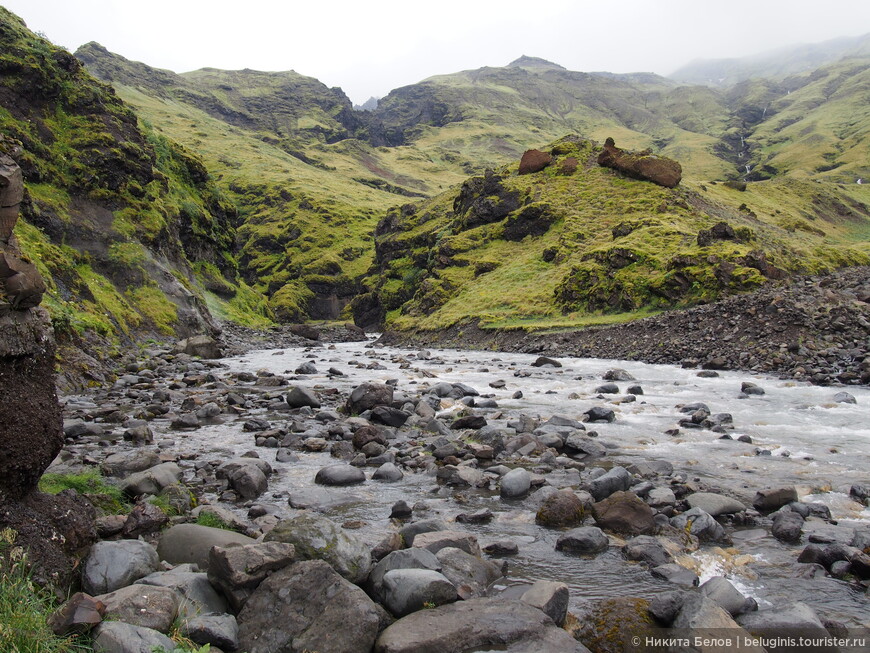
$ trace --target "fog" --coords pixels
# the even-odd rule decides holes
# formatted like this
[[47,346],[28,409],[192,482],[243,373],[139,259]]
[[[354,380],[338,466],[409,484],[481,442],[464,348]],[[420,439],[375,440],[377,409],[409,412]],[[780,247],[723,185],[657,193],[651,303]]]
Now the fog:
[[722,1],[674,0],[624,0],[614,3],[550,0],[543,2],[442,0],[431,5],[394,0],[303,2],[199,0],[173,1],[159,0],[6,0],[3,5],[23,18],[32,29],[71,51],[92,40],[127,58],[179,72],[208,67],[229,69],[292,70],[317,78],[330,86],[340,86],[357,104],[390,90],[435,75],[488,66],[502,66],[524,54],[548,59],[572,70],[623,72],[649,71],[665,75],[694,59],[742,57],[798,43],[811,43],[870,32],[870,3],[865,0],[831,0],[821,3],[806,0]]

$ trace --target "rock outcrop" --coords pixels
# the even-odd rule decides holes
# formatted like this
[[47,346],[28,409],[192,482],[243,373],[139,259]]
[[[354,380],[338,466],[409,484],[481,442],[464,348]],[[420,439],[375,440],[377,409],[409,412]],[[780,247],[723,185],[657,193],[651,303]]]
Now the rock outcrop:
[[649,150],[638,152],[631,152],[617,148],[612,138],[607,138],[603,150],[599,155],[598,160],[599,165],[611,168],[636,179],[651,181],[657,184],[670,188],[676,187],[681,181],[682,169],[678,162],[668,158],[655,155]]
[[536,149],[532,149],[524,152],[519,165],[519,174],[529,174],[541,171],[552,163],[552,156],[549,154]]
[[21,259],[13,232],[22,195],[21,171],[10,157],[3,154],[0,158],[0,286],[7,303],[0,303],[0,385],[4,395],[0,404],[0,422],[2,429],[0,440],[0,528],[12,528],[17,532],[16,543],[29,551],[34,577],[38,582],[64,585],[70,581],[73,567],[67,556],[90,543],[96,538],[93,507],[74,492],[53,496],[43,495],[35,491],[40,477],[61,449],[63,442],[62,416],[55,389],[55,346],[52,327],[47,311],[37,307],[46,288],[35,267]]

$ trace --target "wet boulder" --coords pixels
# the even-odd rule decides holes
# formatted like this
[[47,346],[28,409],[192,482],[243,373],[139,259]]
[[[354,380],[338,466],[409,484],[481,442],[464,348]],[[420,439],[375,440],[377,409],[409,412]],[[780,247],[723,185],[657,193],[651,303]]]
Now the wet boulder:
[[804,521],[804,517],[797,512],[785,508],[774,513],[771,531],[775,538],[782,542],[789,543],[798,543],[801,538]]
[[787,487],[760,489],[756,494],[753,500],[753,507],[760,511],[765,513],[774,511],[798,499],[796,489],[792,486]]
[[615,492],[628,490],[631,486],[632,479],[630,473],[623,467],[617,465],[601,476],[590,481],[588,485],[588,491],[597,502],[609,496]]
[[600,528],[594,527],[580,527],[568,531],[560,535],[555,546],[555,550],[571,553],[586,555],[594,555],[606,551],[609,546],[609,539]]
[[353,583],[358,584],[366,580],[371,569],[372,563],[369,548],[360,540],[347,533],[327,517],[314,513],[304,513],[297,516],[280,522],[264,538],[264,542],[282,542],[294,545],[296,558],[302,560],[323,560],[335,569],[339,574]]
[[500,483],[500,493],[503,498],[518,498],[526,495],[530,489],[531,483],[531,477],[528,471],[522,468],[515,468],[503,476]]
[[619,491],[592,505],[592,514],[598,526],[606,530],[631,535],[647,534],[655,528],[652,509],[632,492]]
[[234,490],[244,499],[253,499],[261,495],[268,487],[267,477],[272,474],[272,469],[267,461],[256,458],[248,458],[242,457],[225,462],[218,467],[215,472],[217,479],[226,478],[230,486]]
[[726,514],[732,514],[744,511],[746,508],[743,504],[735,499],[720,494],[705,492],[697,492],[687,496],[687,502],[691,508],[699,508],[714,517]]
[[441,566],[441,572],[457,589],[461,598],[466,599],[476,596],[483,596],[489,587],[504,576],[501,566],[493,562],[454,547],[447,547],[440,550],[435,554]]
[[553,493],[544,500],[537,512],[535,520],[537,524],[551,528],[574,527],[582,523],[590,507],[585,503],[570,489],[565,489]]
[[555,625],[550,617],[540,610],[519,600],[495,598],[475,598],[469,600],[440,606],[433,609],[415,612],[397,621],[382,632],[378,638],[374,649],[375,653],[419,653],[423,651],[437,651],[441,653],[462,653],[466,651],[498,649],[542,653],[581,653],[589,651],[565,631]]
[[292,386],[286,396],[286,402],[291,409],[305,407],[320,408],[321,404],[315,393],[311,390],[300,386]]
[[317,473],[315,477],[315,483],[323,485],[338,486],[352,485],[362,483],[366,481],[365,473],[360,469],[351,465],[345,464],[337,464],[321,468]]
[[274,653],[278,651],[317,651],[321,653],[370,653],[384,617],[383,611],[360,589],[343,578],[322,560],[310,560],[295,563],[276,572],[261,583],[251,596],[238,616],[239,636],[239,648],[250,653]]
[[521,601],[539,609],[549,616],[557,626],[562,626],[566,618],[570,596],[568,588],[564,583],[549,581],[537,581],[520,597]]
[[346,405],[348,412],[355,415],[359,414],[376,406],[391,406],[393,402],[393,387],[387,384],[371,382],[365,382],[358,386],[353,390],[348,398]]
[[446,577],[437,571],[426,569],[395,569],[387,572],[383,578],[383,603],[390,612],[397,617],[402,617],[415,611],[452,602],[458,599],[456,588]]
[[699,508],[693,508],[670,519],[671,525],[679,529],[688,531],[692,535],[696,536],[702,541],[720,542],[727,543],[729,539],[723,527],[709,514]]

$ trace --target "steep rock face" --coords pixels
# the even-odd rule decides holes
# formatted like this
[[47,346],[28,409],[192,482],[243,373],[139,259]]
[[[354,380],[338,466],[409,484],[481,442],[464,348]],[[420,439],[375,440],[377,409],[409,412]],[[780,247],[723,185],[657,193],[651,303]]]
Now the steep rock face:
[[629,152],[616,147],[613,138],[608,138],[598,158],[599,165],[611,168],[637,179],[651,181],[671,189],[678,185],[682,177],[682,169],[679,163],[671,159],[655,155],[647,150],[640,152]]

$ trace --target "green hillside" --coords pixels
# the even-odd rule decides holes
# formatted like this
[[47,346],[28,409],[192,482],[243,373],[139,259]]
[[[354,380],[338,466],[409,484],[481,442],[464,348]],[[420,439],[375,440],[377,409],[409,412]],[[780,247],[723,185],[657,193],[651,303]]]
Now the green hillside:
[[15,154],[25,178],[25,201],[15,233],[25,254],[36,263],[50,288],[45,300],[62,341],[90,341],[89,349],[112,347],[144,336],[194,333],[215,329],[206,301],[230,315],[252,318],[248,303],[256,299],[238,283],[236,262],[232,254],[236,209],[212,182],[199,157],[138,123],[135,115],[108,86],[93,79],[74,56],[30,32],[16,16],[0,8],[0,124],[4,149]]
[[[516,162],[467,181],[460,190],[390,212],[378,227],[376,264],[368,280],[374,292],[356,301],[357,317],[374,322],[384,315],[389,328],[442,328],[471,319],[489,327],[528,326],[566,326],[619,321],[670,307],[710,301],[726,294],[753,289],[768,281],[799,272],[816,272],[870,261],[870,193],[857,184],[847,188],[786,178],[750,184],[745,192],[721,184],[688,182],[672,190],[626,177],[596,164],[598,145],[574,136],[550,145],[554,163],[536,174],[518,175]],[[569,159],[581,163],[574,172]]]
[[[252,321],[344,318],[352,311],[363,323],[439,327],[475,317],[491,326],[515,324],[562,325],[618,319],[747,290],[784,275],[867,261],[867,192],[855,181],[868,175],[867,59],[853,58],[777,79],[747,79],[723,88],[684,84],[651,74],[581,73],[526,55],[508,65],[441,75],[393,91],[371,111],[356,111],[342,91],[295,72],[227,71],[210,68],[179,74],[127,60],[92,42],[75,53],[93,75],[111,85],[115,94],[86,74],[75,59],[26,31],[12,15],[5,14],[17,45],[4,50],[15,60],[3,84],[4,131],[25,143],[28,188],[33,200],[25,242],[44,265],[87,251],[87,263],[126,303],[105,296],[95,306],[119,304],[107,313],[120,315],[131,303],[129,280],[175,279],[202,320],[209,321],[207,305],[221,318]],[[684,182],[673,191],[624,177],[594,164],[596,149],[609,136],[622,148],[650,150],[681,162]],[[129,331],[130,321],[167,332],[193,322],[163,313],[136,318],[149,303],[134,303],[129,311],[109,320],[112,330]],[[555,142],[556,163],[538,174],[517,176],[517,160],[525,150]],[[53,269],[55,312],[77,297]],[[43,93],[42,83],[18,74],[23,60],[48,79],[42,106],[28,96]],[[169,271],[136,276],[143,259]],[[701,233],[724,221],[726,237],[708,239]],[[164,282],[159,295],[176,303]],[[67,243],[62,257],[47,247]]]

